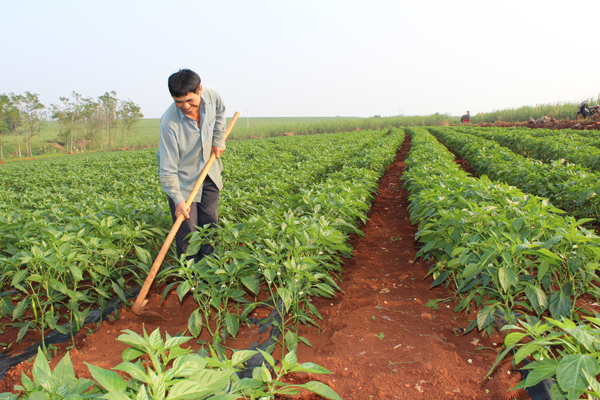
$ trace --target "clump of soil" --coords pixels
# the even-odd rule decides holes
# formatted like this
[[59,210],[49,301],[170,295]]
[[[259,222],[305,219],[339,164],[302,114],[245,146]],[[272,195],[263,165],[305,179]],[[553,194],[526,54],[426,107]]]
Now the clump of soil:
[[472,126],[489,127],[525,127],[533,129],[546,129],[557,130],[563,129],[586,130],[600,130],[600,121],[588,120],[579,121],[569,120],[556,120],[552,118],[550,122],[544,123],[518,122],[514,123],[510,122],[501,122],[472,124]]

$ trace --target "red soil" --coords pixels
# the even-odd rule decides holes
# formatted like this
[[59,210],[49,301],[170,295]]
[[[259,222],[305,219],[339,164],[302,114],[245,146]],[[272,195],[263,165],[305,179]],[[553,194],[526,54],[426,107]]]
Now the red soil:
[[577,121],[573,120],[556,120],[552,119],[547,123],[540,123],[534,124],[527,122],[519,122],[515,123],[509,122],[482,123],[472,125],[474,126],[489,127],[526,127],[534,129],[540,128],[541,129],[550,129],[554,130],[559,129],[592,130],[596,130],[600,129],[600,121],[588,120]]
[[[475,315],[455,314],[453,310],[458,301],[438,302],[439,310],[424,307],[430,299],[453,298],[453,292],[445,287],[430,288],[432,278],[424,278],[430,264],[421,260],[413,261],[420,245],[413,240],[418,227],[410,224],[407,194],[402,188],[401,178],[410,142],[408,135],[407,140],[379,184],[378,195],[369,214],[369,220],[362,229],[366,237],[351,237],[354,257],[345,263],[341,286],[344,291],[332,299],[319,298],[312,301],[324,316],[320,330],[311,326],[301,327],[300,334],[312,342],[313,348],[301,345],[298,356],[300,362],[315,362],[334,373],[312,377],[330,385],[343,399],[351,399],[529,399],[525,391],[508,391],[519,382],[520,375],[512,370],[510,362],[502,362],[489,379],[485,377],[494,361],[503,339],[496,334],[491,338],[482,336],[474,330],[464,336],[459,329],[467,327]],[[144,321],[127,310],[121,312],[117,319],[104,322],[91,335],[81,332],[77,335],[75,347],[70,353],[78,377],[90,377],[85,362],[108,368],[121,363],[121,353],[127,346],[115,340],[125,328],[141,333],[143,325],[149,333],[157,327],[173,335],[186,329],[189,315],[196,308],[189,295],[181,304],[175,295],[168,295],[162,306],[158,304],[163,291],[150,293],[148,308],[161,313],[168,320],[161,323]],[[12,369],[0,384],[0,392],[12,391],[14,384],[20,384],[20,371],[30,372],[33,364],[30,360]],[[258,339],[257,329],[244,327],[236,340],[227,340],[226,346],[242,349]],[[68,344],[58,345],[59,355],[50,362],[53,368]],[[292,382],[304,381],[306,377],[288,377]],[[305,395],[302,399],[321,399],[315,395]],[[198,348],[194,341],[190,341],[192,348]]]

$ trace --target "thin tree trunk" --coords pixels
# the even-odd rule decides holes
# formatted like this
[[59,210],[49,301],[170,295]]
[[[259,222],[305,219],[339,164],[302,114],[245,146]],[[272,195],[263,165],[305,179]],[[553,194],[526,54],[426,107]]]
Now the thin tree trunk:
[[0,159],[4,159],[3,154],[3,135],[1,131],[0,133]]
[[26,150],[27,156],[31,157],[31,137],[28,131],[25,132],[26,146]]
[[70,132],[70,153],[73,154],[73,129],[71,129]]
[[21,150],[19,137],[18,130],[16,122],[14,125],[16,138],[17,139],[18,149],[18,157],[21,157]]

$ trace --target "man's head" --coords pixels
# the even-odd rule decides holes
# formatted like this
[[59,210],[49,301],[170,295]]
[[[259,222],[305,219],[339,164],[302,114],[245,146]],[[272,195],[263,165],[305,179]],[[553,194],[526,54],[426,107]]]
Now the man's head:
[[201,80],[198,74],[188,69],[182,69],[171,75],[168,80],[168,85],[170,93],[174,100],[177,107],[188,116],[192,116],[197,114],[202,92]]
[[172,74],[168,79],[168,86],[170,93],[172,97],[182,97],[190,93],[198,93],[200,88],[201,80],[198,74],[188,69],[181,69],[177,72]]

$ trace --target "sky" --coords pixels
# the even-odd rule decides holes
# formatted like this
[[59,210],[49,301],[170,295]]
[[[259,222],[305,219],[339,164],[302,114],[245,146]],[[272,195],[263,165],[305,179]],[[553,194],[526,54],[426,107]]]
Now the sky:
[[371,116],[450,114],[478,113],[543,103],[570,102],[600,96],[598,29],[600,1],[512,0],[495,1],[313,0],[167,1],[139,0],[28,0],[16,1],[2,0],[0,7],[3,17],[0,26],[0,93],[36,93],[46,106],[60,103],[59,97],[69,97],[73,91],[92,99],[113,90],[119,99],[136,102],[146,118],[159,118],[172,101],[167,88],[167,77],[181,68],[191,68],[201,76],[202,84],[215,87],[225,102],[228,118],[237,110],[242,117]]

